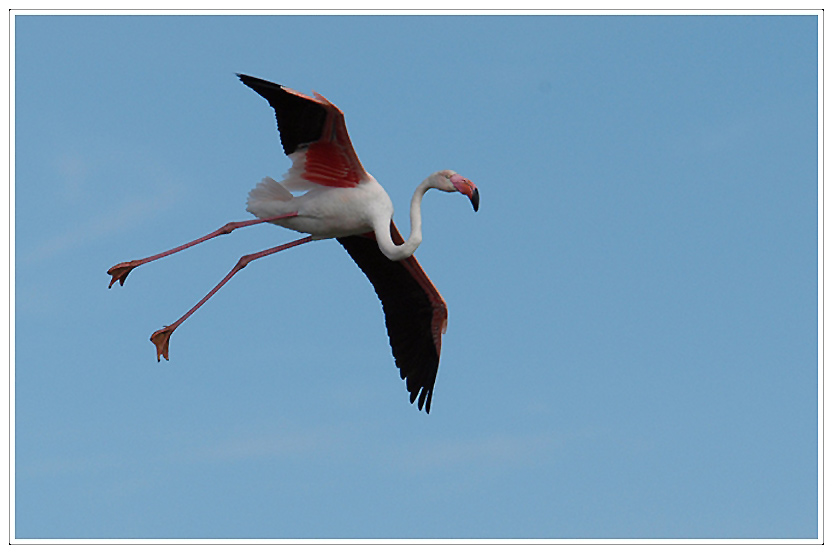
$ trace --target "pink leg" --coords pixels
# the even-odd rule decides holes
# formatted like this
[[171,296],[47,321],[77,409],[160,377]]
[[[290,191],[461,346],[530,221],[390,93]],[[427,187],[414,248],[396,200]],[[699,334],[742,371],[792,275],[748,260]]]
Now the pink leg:
[[112,276],[108,289],[117,281],[123,286],[127,276],[131,270],[138,266],[158,259],[178,252],[213,238],[225,234],[229,234],[234,230],[239,228],[266,222],[272,222],[277,220],[297,216],[297,211],[287,214],[268,219],[258,219],[227,223],[216,231],[175,248],[166,251],[159,254],[133,261],[120,263],[110,268],[107,273]]
[[157,351],[157,356],[158,362],[163,355],[167,361],[169,358],[168,353],[170,336],[177,327],[181,324],[189,317],[224,285],[240,270],[244,268],[249,262],[281,251],[308,242],[312,240],[311,235],[285,244],[241,257],[229,273],[202,299],[192,308],[179,319],[172,324],[164,327],[151,335],[150,340],[155,344]]

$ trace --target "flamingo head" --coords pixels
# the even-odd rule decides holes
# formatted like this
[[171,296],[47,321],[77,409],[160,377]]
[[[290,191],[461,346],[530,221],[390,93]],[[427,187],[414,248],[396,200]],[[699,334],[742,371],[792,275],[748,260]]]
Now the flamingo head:
[[475,211],[479,209],[479,192],[475,184],[471,181],[451,170],[438,171],[438,188],[447,192],[459,192],[469,198]]

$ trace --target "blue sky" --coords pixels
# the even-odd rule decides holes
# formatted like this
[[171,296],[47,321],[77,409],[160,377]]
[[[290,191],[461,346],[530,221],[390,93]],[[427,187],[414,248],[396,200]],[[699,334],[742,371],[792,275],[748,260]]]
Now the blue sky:
[[[29,16],[15,18],[15,535],[19,538],[814,538],[818,532],[818,403],[817,320],[818,142],[817,19],[813,16],[466,16],[462,17],[300,16]],[[107,267],[174,247],[234,220],[247,219],[245,195],[264,175],[280,178],[287,168],[269,105],[235,78],[238,71],[325,95],[344,111],[354,145],[365,167],[386,187],[397,208],[398,227],[408,229],[408,202],[416,184],[433,171],[450,167],[473,180],[481,190],[481,210],[475,214],[465,198],[429,192],[424,201],[424,241],[416,255],[449,304],[449,322],[430,416],[410,405],[389,351],[380,306],[369,283],[335,240],[311,243],[252,263],[172,336],[170,362],[157,363],[149,334],[179,317],[227,272],[239,257],[298,237],[272,225],[244,229],[134,271],[124,286],[107,290]]]

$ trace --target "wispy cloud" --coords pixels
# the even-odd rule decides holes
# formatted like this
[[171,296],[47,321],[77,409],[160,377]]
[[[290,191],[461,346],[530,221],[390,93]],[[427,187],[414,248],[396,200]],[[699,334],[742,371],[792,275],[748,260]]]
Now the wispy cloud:
[[44,241],[26,253],[18,252],[18,261],[25,264],[30,263],[44,262],[59,254],[76,249],[120,230],[135,226],[146,220],[154,214],[172,205],[178,195],[175,187],[168,187],[155,194],[140,199],[134,198],[127,199],[114,209],[88,220],[81,224],[68,229]]
[[[190,431],[180,430],[156,436],[152,442],[136,447],[137,451],[122,446],[110,447],[98,445],[88,451],[69,455],[64,452],[30,461],[25,467],[18,467],[18,473],[27,477],[44,476],[51,477],[69,474],[83,474],[109,470],[128,470],[135,467],[137,460],[155,465],[177,467],[192,466],[196,464],[225,464],[265,459],[281,459],[293,457],[323,456],[330,450],[344,447],[343,433],[335,429],[313,428],[302,431],[285,429],[270,424],[257,431],[244,432],[239,428],[226,428],[220,436],[192,437]],[[144,458],[139,453],[155,452]]]
[[305,455],[331,448],[335,438],[324,432],[309,432],[305,433],[286,431],[240,437],[229,437],[182,452],[181,455],[193,461],[210,462],[233,462],[243,460],[266,459],[275,459]]
[[[393,455],[399,467],[410,467],[415,470],[433,469],[471,464],[484,465],[526,465],[544,457],[564,443],[564,439],[556,434],[538,434],[516,436],[505,434],[499,434],[457,441],[446,440],[430,442],[419,447],[409,444],[406,450],[396,451]],[[417,457],[413,455],[415,448],[424,454]]]

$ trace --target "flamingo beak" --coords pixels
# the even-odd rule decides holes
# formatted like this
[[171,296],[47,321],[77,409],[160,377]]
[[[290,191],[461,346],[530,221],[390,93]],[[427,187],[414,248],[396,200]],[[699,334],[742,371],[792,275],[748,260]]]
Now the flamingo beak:
[[473,207],[474,211],[477,212],[479,208],[479,191],[473,184],[473,191],[469,197]]
[[479,208],[479,191],[474,183],[467,179],[457,174],[456,174],[451,177],[451,181],[457,191],[467,196],[471,202],[475,213]]

